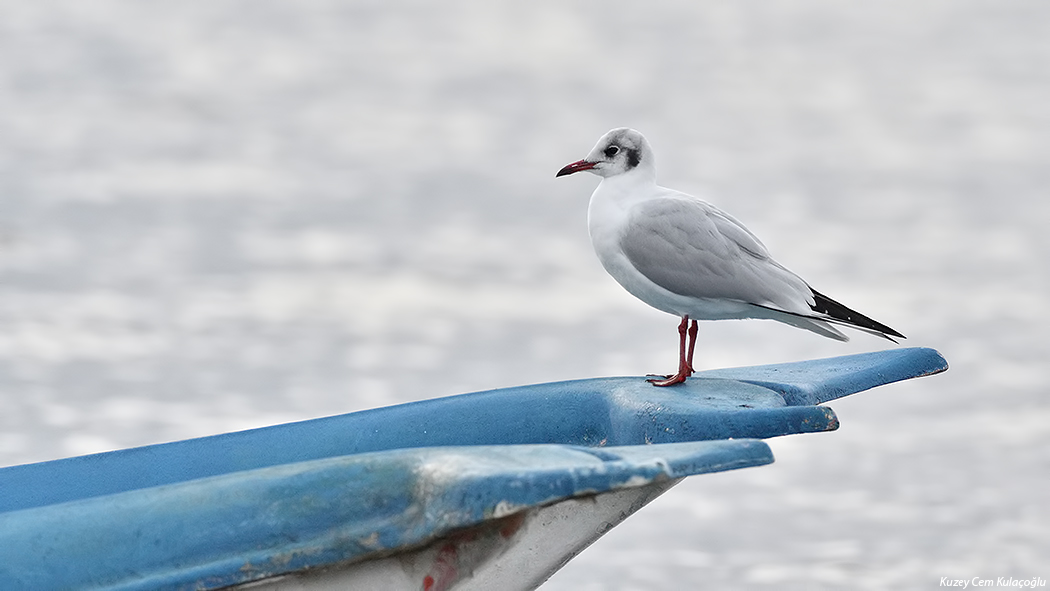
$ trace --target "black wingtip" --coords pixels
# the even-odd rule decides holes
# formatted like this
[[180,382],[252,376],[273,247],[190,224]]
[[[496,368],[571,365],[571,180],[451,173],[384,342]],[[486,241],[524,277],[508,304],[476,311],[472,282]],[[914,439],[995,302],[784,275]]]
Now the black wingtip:
[[826,315],[842,323],[878,333],[892,342],[896,342],[893,337],[907,339],[904,335],[886,325],[874,320],[839,303],[813,289],[814,301],[812,308],[817,313]]

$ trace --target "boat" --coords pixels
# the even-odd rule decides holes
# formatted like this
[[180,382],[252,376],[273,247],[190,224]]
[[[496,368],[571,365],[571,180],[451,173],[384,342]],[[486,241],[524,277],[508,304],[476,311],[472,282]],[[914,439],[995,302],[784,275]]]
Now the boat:
[[947,361],[933,348],[899,349],[782,364],[702,371],[675,388],[654,388],[641,377],[599,378],[531,385],[452,396],[237,432],[0,469],[0,589],[247,589],[273,591],[308,589],[365,589],[442,591],[534,589],[591,543],[686,477],[769,464],[775,461],[765,438],[838,429],[838,417],[824,403],[874,387],[946,371]]

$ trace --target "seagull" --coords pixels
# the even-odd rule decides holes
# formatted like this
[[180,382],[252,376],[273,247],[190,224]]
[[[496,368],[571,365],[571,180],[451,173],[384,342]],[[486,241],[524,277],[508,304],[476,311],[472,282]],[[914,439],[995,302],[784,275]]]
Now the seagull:
[[738,220],[701,199],[657,185],[654,153],[643,134],[630,128],[616,128],[602,136],[586,158],[564,166],[555,177],[587,171],[603,178],[589,200],[588,225],[591,242],[602,265],[627,291],[656,309],[679,317],[679,370],[673,375],[655,376],[647,380],[657,387],[683,383],[693,372],[693,357],[699,320],[744,319],[772,319],[844,342],[849,338],[833,325],[845,326],[895,341],[893,337],[905,338],[902,334],[823,295],[771,257],[763,243]]

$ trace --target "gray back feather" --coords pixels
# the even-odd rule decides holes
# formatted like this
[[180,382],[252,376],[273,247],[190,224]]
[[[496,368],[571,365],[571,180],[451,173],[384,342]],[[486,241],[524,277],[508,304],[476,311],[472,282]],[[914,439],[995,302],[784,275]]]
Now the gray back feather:
[[638,271],[658,285],[676,294],[704,298],[727,298],[796,313],[812,314],[813,292],[803,280],[771,259],[764,245],[738,221],[709,204],[683,196],[683,198],[665,198],[642,202],[632,207],[628,214],[630,219],[620,240],[623,252]]

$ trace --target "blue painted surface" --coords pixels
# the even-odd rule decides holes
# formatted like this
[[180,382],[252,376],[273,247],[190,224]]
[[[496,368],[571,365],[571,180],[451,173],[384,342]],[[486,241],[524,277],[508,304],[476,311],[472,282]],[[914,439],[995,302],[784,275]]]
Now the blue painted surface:
[[816,405],[881,385],[942,372],[948,369],[947,361],[935,350],[927,348],[903,348],[864,354],[813,360],[800,363],[789,363],[750,367],[712,370],[703,372],[699,375],[736,380],[769,388],[780,393],[788,405]]
[[448,397],[227,434],[0,469],[0,511],[32,507],[250,469],[335,456],[408,447],[555,443],[590,446],[615,446],[733,438],[762,438],[835,429],[838,421],[831,409],[812,405],[880,385],[942,371],[948,365],[933,349],[907,348],[796,363],[700,372],[685,384],[671,388],[654,388],[642,378],[603,378],[532,385]]
[[272,467],[0,515],[0,589],[70,589],[96,586],[111,589],[135,589],[219,587],[306,568],[336,563],[396,548],[416,545],[452,531],[524,508],[658,480],[764,464],[774,461],[766,444],[752,439],[595,449],[555,445],[448,447],[375,452]]
[[490,514],[502,499],[523,508],[582,493],[613,489],[632,478],[672,477],[770,462],[767,448],[758,442],[713,440],[760,438],[838,428],[831,409],[813,405],[883,384],[944,371],[948,366],[936,350],[912,348],[795,363],[702,372],[681,386],[655,389],[642,378],[605,378],[535,385],[455,396],[236,433],[0,469],[0,588],[63,588],[91,585],[113,588],[153,588],[163,584],[214,587],[276,571],[277,565],[320,565],[427,539]]

